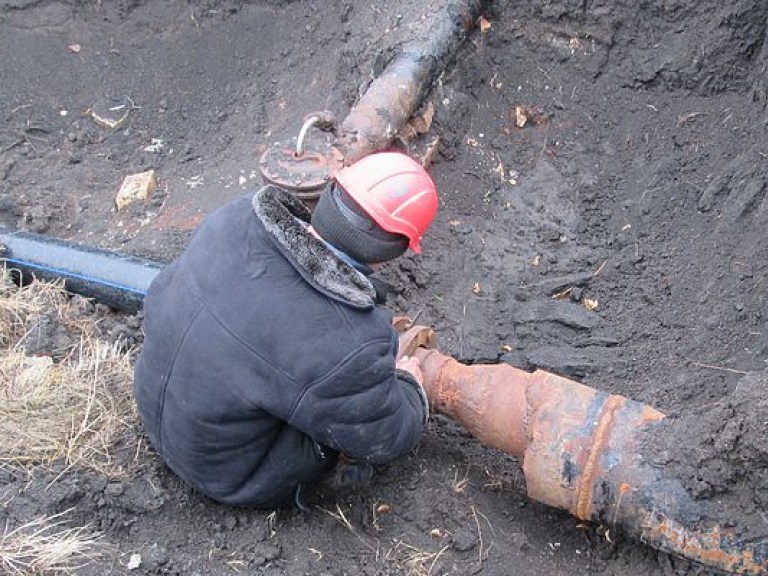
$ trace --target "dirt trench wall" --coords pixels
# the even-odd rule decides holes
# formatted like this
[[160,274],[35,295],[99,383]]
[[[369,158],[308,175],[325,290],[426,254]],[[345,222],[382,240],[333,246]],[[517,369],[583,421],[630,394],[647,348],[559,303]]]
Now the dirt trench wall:
[[625,86],[633,88],[685,89],[700,94],[713,94],[729,90],[741,92],[752,88],[754,82],[764,77],[766,62],[765,42],[768,4],[765,0],[738,0],[734,2],[682,0],[611,1],[607,0],[585,1],[554,0],[547,2],[517,3],[516,17],[522,20],[536,20],[543,36],[560,36],[553,56],[565,59],[572,51],[585,50],[602,55],[602,62],[594,63],[589,71],[596,76],[609,67],[615,71]]
[[768,506],[768,373],[752,373],[742,379],[731,394],[716,402],[694,409],[676,411],[644,436],[642,453],[652,463],[665,471],[665,478],[676,478],[693,499],[701,504],[703,513],[700,521],[704,527],[714,519],[726,520],[733,523],[737,530],[755,540],[768,540],[768,522],[765,517]]

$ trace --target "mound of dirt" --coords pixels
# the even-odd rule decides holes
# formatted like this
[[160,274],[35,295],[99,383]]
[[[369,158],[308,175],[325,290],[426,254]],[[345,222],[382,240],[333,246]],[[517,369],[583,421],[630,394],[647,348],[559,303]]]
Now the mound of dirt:
[[664,469],[666,478],[676,478],[694,500],[699,501],[708,518],[702,518],[702,522],[718,518],[726,525],[736,526],[753,540],[768,539],[768,375],[764,372],[746,375],[728,396],[711,404],[686,410],[677,410],[651,430],[643,441],[644,456],[655,465]]

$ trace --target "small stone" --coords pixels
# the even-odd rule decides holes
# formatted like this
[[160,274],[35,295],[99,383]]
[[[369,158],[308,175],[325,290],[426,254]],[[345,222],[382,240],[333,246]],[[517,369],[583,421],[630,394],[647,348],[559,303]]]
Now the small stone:
[[126,567],[129,570],[134,570],[140,567],[142,563],[142,558],[140,554],[134,553],[130,557]]
[[466,552],[472,550],[477,545],[477,539],[475,535],[468,530],[462,529],[458,529],[453,535],[452,545],[455,550],[461,552]]
[[111,496],[118,496],[123,494],[125,490],[124,485],[120,482],[115,482],[107,485],[104,491],[106,495]]
[[126,176],[116,197],[116,205],[118,210],[121,210],[127,206],[139,200],[146,201],[150,198],[157,188],[157,182],[154,169],[143,172]]
[[517,549],[522,551],[528,548],[528,539],[524,533],[520,532],[516,532],[511,534],[511,539],[513,544]]

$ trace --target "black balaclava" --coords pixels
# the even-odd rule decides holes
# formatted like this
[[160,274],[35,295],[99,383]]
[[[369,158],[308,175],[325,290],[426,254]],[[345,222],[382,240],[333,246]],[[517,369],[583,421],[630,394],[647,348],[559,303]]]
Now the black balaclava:
[[318,234],[327,242],[356,260],[366,264],[385,262],[401,256],[407,249],[409,241],[406,236],[389,232],[381,228],[337,183],[331,183],[322,194],[312,215],[311,224]]

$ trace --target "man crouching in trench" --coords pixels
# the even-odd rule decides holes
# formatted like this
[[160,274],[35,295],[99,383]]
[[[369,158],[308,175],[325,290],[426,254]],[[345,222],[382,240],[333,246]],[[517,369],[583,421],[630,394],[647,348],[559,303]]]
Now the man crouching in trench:
[[384,302],[370,276],[377,264],[399,257],[409,248],[419,253],[421,238],[437,212],[437,194],[433,181],[418,163],[401,153],[385,152],[371,155],[339,171],[323,193],[313,214],[289,193],[269,185],[248,196],[235,199],[206,218],[183,254],[153,280],[145,301],[144,344],[135,369],[135,395],[141,417],[154,448],[176,474],[206,496],[226,504],[271,507],[293,503],[303,509],[301,487],[336,469],[338,477],[370,478],[374,465],[394,460],[411,450],[420,438],[429,411],[416,358],[397,359],[397,336],[391,325],[392,313],[379,305]]

